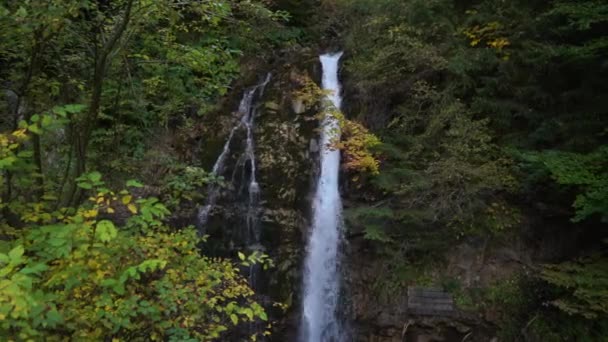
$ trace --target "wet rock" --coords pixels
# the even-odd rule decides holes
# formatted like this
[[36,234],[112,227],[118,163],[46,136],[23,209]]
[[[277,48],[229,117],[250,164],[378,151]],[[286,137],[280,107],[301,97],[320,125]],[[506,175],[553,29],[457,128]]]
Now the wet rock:
[[306,106],[305,108],[303,100],[298,98],[294,98],[293,100],[292,98],[292,108],[293,112],[297,114],[301,114],[305,112],[306,110]]
[[317,139],[311,139],[309,145],[309,151],[312,153],[318,153],[319,151],[319,145],[317,141]]

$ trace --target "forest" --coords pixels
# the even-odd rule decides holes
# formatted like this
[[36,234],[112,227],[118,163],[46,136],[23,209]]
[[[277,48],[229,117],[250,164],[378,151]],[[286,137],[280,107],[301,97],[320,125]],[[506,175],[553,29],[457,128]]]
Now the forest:
[[[307,342],[398,341],[605,341],[608,332],[608,1],[597,0],[0,0],[0,340],[16,341],[298,341],[302,306],[305,250],[311,220],[310,196],[324,148],[316,141],[324,114],[337,118],[342,137],[325,148],[342,153],[339,188],[344,208],[338,272],[342,283],[337,316],[349,332],[341,338]],[[410,287],[439,288],[453,299],[455,314],[449,317],[421,317],[401,309]],[[342,108],[328,114],[317,55],[342,51],[339,77],[342,83]],[[248,143],[243,157],[237,156],[235,137]],[[261,199],[253,199],[251,184],[259,184]],[[226,173],[218,167],[226,151]]]

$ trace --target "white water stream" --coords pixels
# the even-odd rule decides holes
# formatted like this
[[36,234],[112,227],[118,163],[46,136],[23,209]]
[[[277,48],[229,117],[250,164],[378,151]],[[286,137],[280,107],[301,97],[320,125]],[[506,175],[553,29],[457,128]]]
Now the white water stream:
[[340,95],[341,87],[338,78],[338,71],[339,61],[342,53],[320,55],[323,71],[322,88],[332,92],[327,96],[331,103],[326,109],[326,116],[322,123],[320,164],[321,170],[317,185],[313,203],[313,218],[311,234],[308,242],[304,273],[303,317],[301,331],[301,342],[336,342],[342,340],[341,328],[336,315],[340,286],[340,278],[338,272],[338,263],[342,224],[342,205],[338,187],[338,182],[340,162],[340,150],[327,148],[333,139],[338,139],[340,134],[338,122],[331,114],[332,109],[340,109],[342,100]]
[[[257,226],[257,219],[260,190],[259,185],[256,180],[256,167],[253,130],[256,111],[254,104],[256,96],[260,99],[263,94],[266,86],[270,80],[271,75],[269,73],[263,82],[246,90],[243,95],[238,110],[241,118],[231,130],[222,150],[215,163],[212,170],[212,174],[217,177],[221,176],[224,170],[226,160],[229,156],[231,152],[230,147],[236,132],[245,126],[246,134],[245,152],[244,155],[245,161],[250,163],[251,169],[248,184],[249,198],[247,218],[247,223],[248,235],[253,237],[254,242],[248,238],[247,244],[252,243],[259,243],[260,232]],[[216,203],[220,190],[220,185],[213,183],[208,187],[207,200],[205,205],[199,208],[198,215],[198,223],[199,233],[203,235],[211,210]]]

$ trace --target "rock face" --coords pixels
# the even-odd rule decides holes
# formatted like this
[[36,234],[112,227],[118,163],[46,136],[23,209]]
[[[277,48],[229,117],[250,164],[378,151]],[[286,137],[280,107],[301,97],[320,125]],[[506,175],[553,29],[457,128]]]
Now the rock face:
[[[461,341],[466,337],[466,341],[489,341],[494,335],[492,324],[485,321],[483,316],[461,310],[456,304],[452,295],[439,288],[419,286],[412,286],[412,282],[391,283],[378,281],[387,277],[386,268],[380,265],[387,262],[386,258],[373,257],[374,253],[368,250],[359,254],[365,244],[361,241],[351,241],[348,259],[347,278],[347,287],[350,293],[350,309],[355,328],[356,341],[365,342],[422,341]],[[464,245],[459,247],[471,252],[464,258],[453,257],[447,265],[432,271],[438,274],[460,276],[473,279],[489,278],[484,272],[469,263],[472,254],[479,258],[480,250],[475,250],[468,246]],[[480,269],[484,269],[489,266],[484,263]]]
[[[273,340],[282,341],[291,339],[289,333],[297,331],[297,318],[273,307],[272,302],[298,303],[299,289],[305,236],[309,226],[310,196],[318,164],[317,121],[315,117],[318,108],[309,108],[292,94],[302,86],[298,81],[304,75],[315,78],[320,71],[316,54],[311,51],[303,50],[285,58],[283,63],[279,61],[272,68],[272,76],[261,98],[255,99],[257,107],[253,132],[257,170],[256,174],[260,189],[260,246],[273,260],[277,267],[263,272],[258,290],[263,296],[257,300],[264,303],[272,318],[280,321],[281,331],[275,329]],[[243,140],[243,132],[237,130],[224,173],[225,185],[209,216],[206,231],[210,237],[205,247],[207,253],[223,256],[235,256],[236,252],[249,248],[243,244],[242,229],[245,224],[243,217],[243,202],[239,195],[242,175],[251,171],[238,164],[244,149],[240,145]],[[211,168],[238,116],[234,111],[239,105],[232,100],[224,105],[223,113],[209,118],[206,122],[202,134],[206,138],[201,143],[201,156],[206,170]],[[250,83],[243,82],[243,88],[256,83],[256,77],[248,77]],[[238,89],[232,97],[238,98]],[[290,312],[297,312],[292,306]],[[229,180],[225,175],[232,175]]]
[[[539,236],[527,236],[527,232],[539,230],[533,222],[529,222],[511,237],[503,237],[499,239],[481,238],[464,241],[444,252],[443,262],[429,265],[423,278],[417,278],[400,269],[385,255],[379,254],[363,239],[357,237],[350,240],[344,273],[350,300],[348,305],[358,342],[425,341],[497,341],[496,335],[505,317],[500,306],[469,303],[454,295],[444,293],[445,288],[429,289],[427,284],[437,285],[448,279],[459,284],[459,291],[474,291],[486,289],[511,280],[518,274],[529,272],[531,265],[550,261],[553,255],[564,255],[568,250],[561,247],[567,239],[576,240],[570,235],[564,233],[560,239],[555,237],[552,244],[538,243]],[[386,281],[389,276],[397,273],[401,274]]]

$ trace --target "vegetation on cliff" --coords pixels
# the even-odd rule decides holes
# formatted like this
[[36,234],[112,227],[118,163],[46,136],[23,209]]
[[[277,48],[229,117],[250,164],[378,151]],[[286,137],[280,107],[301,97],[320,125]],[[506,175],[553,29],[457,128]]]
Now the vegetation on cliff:
[[[393,274],[380,287],[391,288],[390,282],[416,282],[409,272],[395,276],[402,264],[429,266],[451,246],[477,237],[498,239],[521,234],[527,229],[545,232],[542,221],[554,223],[556,235],[565,230],[580,230],[581,240],[571,242],[574,253],[562,255],[550,265],[526,265],[540,279],[524,278],[544,288],[545,293],[517,304],[519,310],[517,333],[506,339],[519,340],[528,323],[546,340],[588,339],[599,340],[608,327],[605,284],[608,279],[604,239],[608,205],[606,138],[608,123],[606,87],[608,44],[608,5],[600,1],[453,1],[338,0],[325,2],[329,14],[323,24],[336,28],[348,54],[345,64],[346,112],[370,128],[383,142],[377,149],[381,157],[380,173],[357,187],[362,190],[347,194],[355,203],[349,211],[349,227],[354,234],[361,230],[381,257],[396,262],[397,266],[386,266],[385,274]],[[525,228],[531,221],[540,222],[540,227]]]

